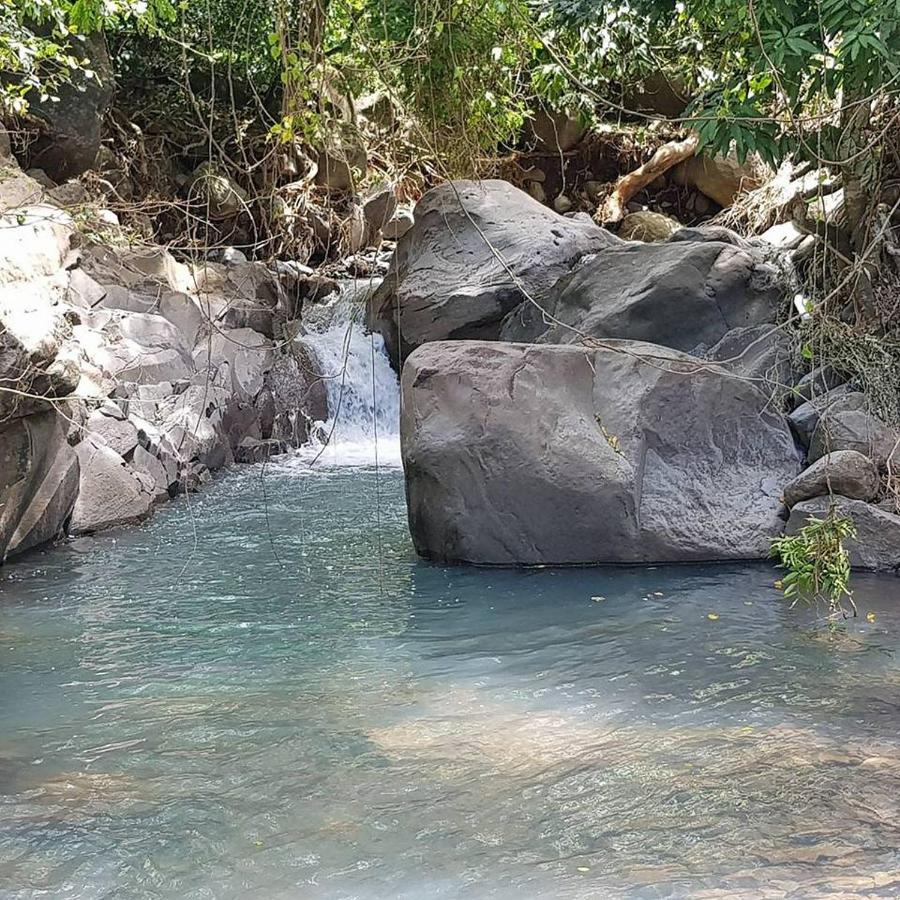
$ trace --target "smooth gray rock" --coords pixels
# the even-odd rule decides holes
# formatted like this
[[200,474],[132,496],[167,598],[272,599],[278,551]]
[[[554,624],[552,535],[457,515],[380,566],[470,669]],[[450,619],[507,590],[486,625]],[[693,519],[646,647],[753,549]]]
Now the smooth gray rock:
[[213,333],[207,341],[201,341],[194,351],[194,364],[201,380],[210,379],[214,384],[230,389],[237,398],[254,398],[262,387],[265,373],[271,368],[274,357],[273,344],[264,335],[248,327],[230,329],[220,329]]
[[825,410],[821,416],[810,441],[808,458],[811,463],[829,453],[840,450],[854,450],[872,459],[878,467],[884,467],[890,456],[893,467],[900,467],[900,432],[890,428],[873,414],[862,409],[841,407],[847,402],[845,398]]
[[210,317],[210,310],[202,308],[202,303],[182,292],[167,292],[160,295],[158,312],[176,327],[188,347],[193,347],[201,329]]
[[383,334],[393,364],[426,341],[468,338],[498,338],[502,319],[525,299],[523,289],[541,301],[555,282],[584,255],[619,242],[616,237],[592,224],[563,218],[507,182],[491,180],[481,182],[461,181],[446,183],[428,191],[415,207],[415,225],[401,237],[386,276],[369,303],[369,326]]
[[76,268],[70,273],[66,299],[72,305],[86,309],[90,309],[102,302],[107,290],[99,284],[80,268]]
[[713,241],[644,244],[628,243],[603,249],[557,282],[543,305],[545,312],[530,304],[523,304],[507,317],[499,336],[504,340],[544,343],[577,343],[583,336],[647,341],[683,351],[717,343],[732,329],[774,322],[778,302],[786,288],[775,269],[754,255],[753,250]]
[[118,321],[118,327],[122,335],[143,347],[154,349],[174,349],[185,355],[189,356],[193,344],[189,347],[177,327],[163,316],[144,313],[133,313],[122,316]]
[[157,305],[157,299],[150,295],[137,292],[127,287],[116,284],[108,284],[103,287],[105,293],[102,299],[93,306],[110,309],[136,313],[149,313],[155,310]]
[[[847,397],[849,402],[861,409],[865,409],[865,398],[863,394],[853,391],[849,385],[840,385],[832,390],[828,391],[802,403],[788,414],[788,420],[799,442],[804,448],[808,449],[811,439],[823,411],[845,397]],[[849,400],[851,393],[855,400]]]
[[129,469],[123,458],[109,447],[94,442],[88,438],[75,448],[80,464],[80,486],[72,514],[70,530],[74,535],[90,533],[119,525],[135,523],[145,518],[150,512],[151,496],[142,489],[141,483]]
[[57,412],[49,411],[4,423],[0,428],[0,559],[5,559],[55,539],[62,534],[76,499],[79,482],[79,464],[77,455],[67,442],[67,424]]
[[210,469],[215,470],[230,463],[233,459],[229,440],[224,424],[224,412],[233,398],[229,389],[210,383],[192,385],[183,392],[160,406],[160,440],[165,439],[181,462],[198,461]]
[[153,350],[134,345],[133,347],[122,347],[117,356],[122,365],[115,373],[118,380],[143,384],[153,384],[165,381],[173,382],[191,377],[193,367],[186,361],[182,353],[172,348]]
[[411,209],[403,208],[399,208],[394,214],[384,225],[382,229],[382,235],[387,240],[398,240],[412,228],[414,224],[414,217]]
[[397,208],[397,199],[394,191],[391,187],[384,185],[378,185],[363,197],[362,211],[367,225],[374,231],[380,231],[392,218]]
[[839,450],[821,457],[785,486],[783,494],[785,503],[788,507],[812,498],[829,494],[839,494],[849,498],[867,501],[873,500],[879,491],[880,481],[876,465],[867,456],[852,450]]
[[429,343],[410,356],[403,370],[401,436],[411,532],[419,554],[436,560],[491,564],[590,564],[757,558],[766,556],[771,538],[781,532],[781,489],[800,469],[793,440],[784,419],[768,411],[766,394],[710,364],[698,369],[696,359],[653,345],[619,340],[602,349],[464,341]]
[[857,537],[846,541],[845,546],[848,551],[851,563],[854,568],[878,571],[896,571],[900,565],[900,517],[863,501],[839,496],[829,497],[819,497],[802,502],[793,507],[786,528],[786,534],[795,534],[806,525],[810,517],[824,519],[832,508],[838,516],[851,518],[857,531]]

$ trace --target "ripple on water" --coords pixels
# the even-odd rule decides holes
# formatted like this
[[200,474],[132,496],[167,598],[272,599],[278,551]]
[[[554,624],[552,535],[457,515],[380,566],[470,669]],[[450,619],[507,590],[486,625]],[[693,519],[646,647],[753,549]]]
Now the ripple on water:
[[293,461],[224,477],[202,495],[174,504],[146,526],[49,551],[6,568],[0,583],[0,896],[73,898],[496,898],[896,896],[900,891],[899,585],[894,580],[860,579],[857,601],[876,621],[856,620],[833,632],[816,625],[814,612],[779,603],[766,566],[514,571],[447,569],[415,561],[406,536],[400,476],[394,470],[310,473]]

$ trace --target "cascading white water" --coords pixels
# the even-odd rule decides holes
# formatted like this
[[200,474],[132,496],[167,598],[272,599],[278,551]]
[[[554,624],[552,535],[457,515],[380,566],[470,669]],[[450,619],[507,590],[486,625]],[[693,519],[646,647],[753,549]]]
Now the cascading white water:
[[303,451],[302,457],[318,465],[338,466],[383,465],[400,465],[399,428],[400,401],[398,379],[389,362],[382,337],[377,334],[367,334],[364,329],[365,299],[374,287],[369,280],[345,282],[335,300],[311,308],[303,320],[308,332],[302,339],[314,354],[326,383],[330,418],[318,430],[312,444]]

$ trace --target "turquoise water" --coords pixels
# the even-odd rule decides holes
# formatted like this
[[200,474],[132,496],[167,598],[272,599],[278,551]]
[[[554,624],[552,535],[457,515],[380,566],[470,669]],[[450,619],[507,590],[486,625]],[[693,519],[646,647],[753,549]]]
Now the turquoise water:
[[0,896],[7,898],[410,898],[508,898],[897,896],[900,886],[900,581],[869,578],[857,582],[861,617],[835,633],[816,625],[813,611],[788,608],[772,589],[773,571],[766,565],[615,570],[509,571],[440,568],[415,560],[405,528],[401,479],[397,471],[333,470],[310,476],[296,463],[231,473],[200,494],[162,510],[146,527],[81,541],[25,559],[0,571]]

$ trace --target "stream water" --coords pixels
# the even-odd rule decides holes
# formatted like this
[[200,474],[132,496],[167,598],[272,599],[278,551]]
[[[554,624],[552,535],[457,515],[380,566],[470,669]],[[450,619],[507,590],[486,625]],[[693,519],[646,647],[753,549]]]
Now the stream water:
[[[344,449],[310,467],[309,453],[222,476],[201,493],[163,508],[149,524],[38,553],[0,570],[0,896],[7,898],[402,900],[512,898],[897,896],[900,882],[900,581],[860,577],[856,586],[861,616],[832,631],[817,623],[815,611],[787,606],[772,589],[773,571],[768,565],[521,571],[442,568],[415,559],[406,530],[401,474],[395,467],[364,465],[365,417],[382,422],[383,462],[391,442],[389,403],[343,424]],[[360,352],[359,385],[382,359]]]

